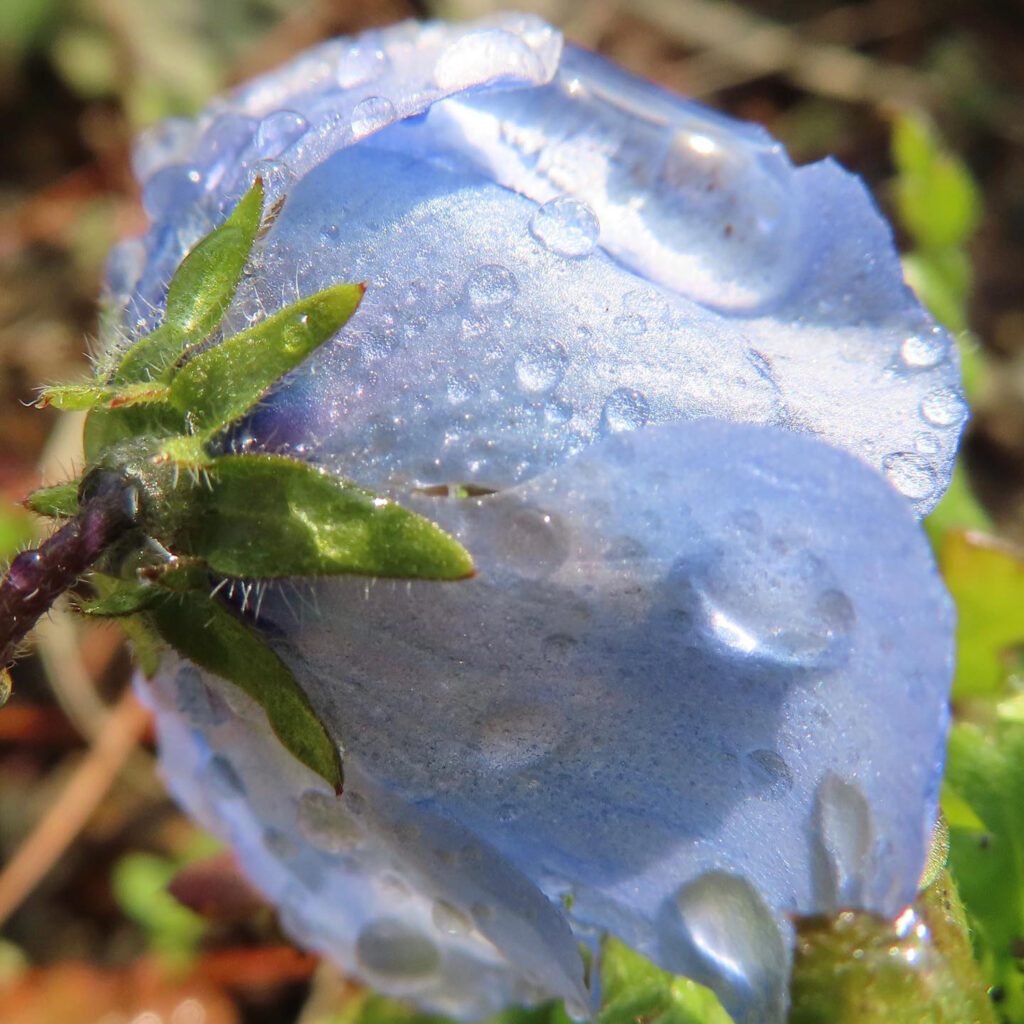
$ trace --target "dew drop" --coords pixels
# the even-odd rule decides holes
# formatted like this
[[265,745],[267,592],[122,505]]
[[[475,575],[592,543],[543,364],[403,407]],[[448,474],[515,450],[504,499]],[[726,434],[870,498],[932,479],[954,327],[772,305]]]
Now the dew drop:
[[265,847],[276,859],[284,861],[291,860],[298,856],[300,851],[296,843],[287,835],[278,829],[271,827],[264,830],[262,839]]
[[556,571],[568,557],[568,543],[564,526],[559,518],[535,507],[502,505],[492,524],[497,534],[498,555],[520,574],[529,578],[540,578]]
[[758,749],[746,754],[747,767],[762,797],[773,799],[781,798],[793,789],[793,777],[791,769],[783,757],[774,750]]
[[538,81],[543,71],[539,58],[524,41],[512,33],[497,28],[465,33],[444,49],[438,58],[434,70],[434,81],[444,92],[454,92],[485,83],[509,79],[526,83]]
[[340,853],[348,851],[358,846],[362,839],[361,831],[337,798],[317,790],[308,790],[300,799],[297,814],[298,829],[311,846],[325,853]]
[[436,946],[428,937],[395,918],[380,918],[366,924],[359,933],[356,943],[356,957],[362,968],[390,981],[402,982],[426,978],[434,974],[440,965],[440,955]]
[[300,113],[290,110],[278,110],[259,121],[255,139],[257,151],[261,159],[273,159],[278,157],[305,133],[308,127],[306,120]]
[[868,872],[873,833],[870,809],[866,797],[856,785],[830,772],[822,779],[816,790],[812,823],[813,875],[817,901],[823,910],[832,911],[860,904],[863,895],[862,890]]
[[375,47],[368,47],[360,43],[355,43],[350,48],[343,59],[339,62],[336,74],[336,80],[341,89],[350,89],[378,79],[387,71],[390,65],[390,59],[384,51]]
[[897,452],[885,456],[882,461],[883,468],[888,478],[901,494],[912,500],[921,500],[931,497],[938,485],[935,470],[926,460],[916,454],[908,452]]
[[551,752],[558,744],[563,734],[560,716],[543,707],[535,706],[511,706],[493,714],[484,721],[479,730],[480,755],[483,761],[489,769],[497,771],[517,771],[531,766]]
[[779,928],[761,897],[751,884],[739,876],[713,870],[680,888],[674,900],[669,901],[661,916],[662,951],[674,961],[669,966],[687,974],[716,992],[724,1007],[736,1021],[745,1024],[782,1019],[788,968],[785,942]]
[[517,381],[523,390],[534,393],[545,393],[556,387],[563,377],[568,364],[568,357],[563,346],[556,341],[534,341],[526,344],[514,362]]
[[224,756],[216,755],[211,759],[206,768],[204,781],[217,796],[228,799],[240,797],[246,795],[246,786],[231,763]]
[[600,232],[600,225],[596,215],[589,205],[570,196],[560,196],[544,204],[535,211],[529,225],[530,234],[551,252],[568,257],[582,257],[588,255],[596,246]]
[[476,308],[486,308],[500,306],[511,300],[517,293],[518,287],[515,277],[507,268],[498,264],[484,264],[476,269],[466,282],[466,295],[471,305]]
[[947,337],[941,329],[935,329],[926,334],[909,336],[901,343],[900,354],[903,361],[908,367],[916,369],[923,369],[932,367],[938,364],[947,354],[948,342]]
[[375,95],[367,97],[359,102],[353,109],[351,126],[354,137],[359,139],[369,135],[393,123],[396,118],[396,110],[391,101],[385,97]]
[[638,337],[644,334],[647,329],[647,323],[644,317],[636,313],[626,313],[615,318],[613,326],[619,335],[629,337]]
[[444,900],[436,900],[432,908],[432,919],[435,926],[443,935],[468,935],[472,930],[472,922],[468,916],[456,907]]
[[605,437],[611,434],[640,429],[646,425],[650,417],[650,408],[645,396],[637,390],[629,388],[620,388],[612,392],[604,403],[601,415],[600,431]]
[[955,388],[938,388],[929,393],[921,402],[921,413],[925,420],[934,425],[942,427],[958,426],[966,420],[969,412],[968,406],[964,398]]

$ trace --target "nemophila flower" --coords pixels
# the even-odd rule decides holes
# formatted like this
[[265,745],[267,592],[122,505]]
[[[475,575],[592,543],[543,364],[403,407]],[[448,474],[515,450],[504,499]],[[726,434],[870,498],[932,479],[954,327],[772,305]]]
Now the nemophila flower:
[[215,443],[222,452],[283,451],[391,497],[451,532],[474,557],[476,577],[456,583],[340,579],[265,590],[258,629],[293,673],[345,759],[343,796],[278,744],[260,707],[222,679],[170,659],[143,691],[156,710],[165,775],[182,804],[235,847],[246,870],[279,907],[288,932],[381,989],[460,1017],[557,996],[582,1015],[592,1003],[577,942],[605,929],[665,967],[712,985],[736,1020],[781,1020],[790,958],[790,916],[859,906],[893,918],[914,896],[937,803],[951,670],[951,610],[917,521],[944,492],[965,415],[955,348],[904,287],[890,232],[862,185],[831,161],[796,169],[767,133],[675,97],[563,42],[557,32],[530,16],[505,15],[470,26],[406,25],[327,43],[210,106],[196,121],[166,123],[141,143],[135,160],[152,229],[115,250],[109,276],[119,351],[161,322],[174,267],[261,176],[271,210],[223,325],[227,335],[337,282],[367,282],[367,294],[351,322]]

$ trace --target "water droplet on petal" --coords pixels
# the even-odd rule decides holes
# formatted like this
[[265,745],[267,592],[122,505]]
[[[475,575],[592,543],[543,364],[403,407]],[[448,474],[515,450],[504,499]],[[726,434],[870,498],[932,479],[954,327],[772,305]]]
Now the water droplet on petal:
[[955,388],[938,388],[926,395],[921,404],[921,414],[931,424],[942,427],[958,426],[966,420],[969,413],[969,408],[963,396]]
[[565,527],[558,517],[531,506],[503,506],[490,524],[497,534],[496,541],[500,557],[519,574],[529,578],[540,578],[555,572],[568,557],[568,544]]
[[230,799],[246,795],[246,787],[236,770],[226,758],[220,755],[216,755],[210,761],[205,770],[205,781],[213,792],[219,797]]
[[815,795],[815,807],[812,825],[813,871],[817,901],[824,911],[833,911],[860,904],[863,896],[862,889],[869,872],[871,847],[874,839],[870,808],[866,798],[856,784],[846,781],[833,773],[828,773],[818,785]]
[[317,790],[308,790],[300,799],[297,814],[297,823],[299,830],[312,847],[327,853],[340,853],[350,850],[359,845],[362,839],[362,832],[338,798]]
[[678,969],[714,990],[725,1008],[738,1023],[753,1024],[784,1019],[782,1010],[788,973],[786,947],[779,928],[761,897],[749,882],[738,876],[716,871],[707,873],[682,887],[662,912],[661,932],[662,950]]
[[784,796],[793,788],[793,777],[791,769],[783,757],[774,750],[758,749],[747,754],[746,758],[749,770],[761,796],[772,799],[776,799]]
[[371,134],[393,123],[396,118],[396,111],[391,101],[385,97],[379,96],[370,96],[360,101],[352,111],[352,121],[351,126],[354,137],[358,139]]
[[621,388],[612,392],[604,403],[601,416],[600,432],[605,436],[616,433],[640,429],[646,425],[651,415],[649,405],[644,395],[635,389]]
[[551,252],[568,257],[580,257],[588,255],[596,246],[600,232],[600,225],[596,215],[589,205],[570,196],[562,196],[551,200],[537,209],[531,218],[529,229],[534,238]]
[[304,134],[308,127],[306,119],[296,111],[288,110],[279,110],[270,114],[259,122],[255,144],[260,159],[273,159],[278,157],[293,143]]
[[432,919],[435,926],[444,935],[466,935],[470,933],[473,927],[472,922],[468,916],[456,907],[444,900],[436,900],[432,908]]
[[618,334],[628,337],[640,337],[647,329],[647,323],[644,317],[636,313],[626,313],[615,318],[613,325]]
[[568,357],[562,345],[555,341],[528,342],[515,360],[515,370],[517,381],[522,389],[529,392],[542,393],[550,391],[561,381],[568,364]]
[[356,943],[356,958],[362,968],[392,982],[413,981],[429,977],[435,973],[440,964],[440,954],[434,943],[425,935],[395,918],[381,918],[370,922],[360,930]]
[[922,500],[930,497],[939,485],[933,466],[919,455],[908,452],[897,452],[885,456],[882,461],[883,468],[887,476],[894,486],[906,497],[913,500]]
[[466,294],[471,305],[477,308],[501,306],[511,300],[517,293],[518,287],[515,277],[508,269],[498,264],[486,264],[477,268],[469,278],[466,285]]
[[509,80],[531,83],[539,80],[543,71],[541,61],[525,41],[509,32],[497,28],[465,33],[444,49],[438,58],[434,70],[434,81],[444,92],[453,92],[490,82]]
[[935,366],[946,356],[948,348],[948,339],[944,331],[937,328],[927,333],[908,336],[903,342],[900,349],[900,355],[903,361],[908,367],[916,369],[925,369]]

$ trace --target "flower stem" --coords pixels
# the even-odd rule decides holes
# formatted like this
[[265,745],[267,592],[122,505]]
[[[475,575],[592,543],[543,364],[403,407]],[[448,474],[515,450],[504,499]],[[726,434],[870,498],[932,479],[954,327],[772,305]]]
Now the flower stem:
[[108,546],[131,528],[135,520],[135,504],[132,489],[118,476],[106,474],[92,482],[91,493],[82,503],[79,513],[36,548],[23,551],[14,558],[0,584],[0,668],[8,666],[14,658],[18,645],[42,615],[46,613],[57,598],[85,572]]

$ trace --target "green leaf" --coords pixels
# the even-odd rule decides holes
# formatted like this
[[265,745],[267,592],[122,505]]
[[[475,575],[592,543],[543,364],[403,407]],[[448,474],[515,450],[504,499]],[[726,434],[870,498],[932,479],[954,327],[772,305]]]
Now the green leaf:
[[202,239],[190,252],[179,266],[169,285],[164,325],[138,342],[126,352],[116,372],[114,382],[118,384],[146,382],[160,377],[173,366],[187,345],[202,340],[218,325],[234,294],[260,225],[264,194],[262,180],[258,178],[224,223]]
[[174,377],[169,398],[178,409],[189,414],[197,434],[206,440],[240,417],[267,392],[274,383],[335,334],[349,319],[361,300],[366,287],[356,284],[340,284],[299,301],[247,330],[235,335],[189,359]]
[[944,578],[957,604],[958,617],[957,628],[958,659],[953,691],[954,699],[982,696],[996,696],[1003,690],[1007,674],[1007,657],[1017,647],[1024,644],[1024,560],[1008,547],[978,534],[949,531],[943,539],[939,559]]
[[153,950],[175,968],[185,967],[191,962],[207,926],[203,918],[186,908],[169,893],[168,888],[180,868],[174,861],[151,854],[134,853],[124,856],[115,866],[111,880],[114,899],[124,914],[135,921],[145,930]]
[[980,193],[964,163],[944,147],[925,119],[920,114],[901,115],[893,126],[892,151],[899,173],[897,181],[897,198],[901,220],[921,249],[940,249],[965,245],[976,229],[981,215]]
[[903,257],[903,268],[906,281],[934,317],[957,335],[967,328],[967,304],[972,282],[971,266],[968,254],[961,248],[948,248],[912,251]]
[[989,731],[969,722],[955,725],[950,738],[946,780],[983,821],[985,832],[951,827],[951,866],[975,930],[976,939],[986,976],[1004,991],[998,1010],[1009,1020],[1024,1020],[1024,884],[1024,742],[1024,724],[997,721]]
[[53,518],[69,518],[77,514],[79,509],[78,497],[79,481],[72,481],[61,484],[40,488],[30,493],[24,500],[24,505],[38,515]]
[[474,572],[470,555],[456,540],[426,518],[308,464],[279,455],[248,454],[219,457],[209,466],[210,485],[195,494],[197,507],[180,536],[170,538],[169,547],[181,554],[205,560],[214,572],[230,576],[267,579],[347,573],[390,577],[453,580],[469,577]]
[[674,976],[660,969],[616,939],[608,937],[604,940],[601,961],[601,980],[603,1003],[596,1024],[635,1024],[638,1020],[655,1024],[730,1024],[730,1019],[713,992],[688,979]]
[[257,633],[216,599],[202,593],[171,594],[147,614],[164,641],[189,660],[239,687],[264,709],[272,728],[285,747],[301,762],[323,778],[339,793],[342,787],[342,767],[337,745],[332,741],[289,668]]
[[129,405],[113,408],[96,407],[88,414],[85,425],[83,442],[87,461],[94,462],[108,449],[122,442],[145,436],[156,438],[184,435],[186,427],[181,413],[168,404],[156,403],[150,404]]
[[980,504],[972,491],[962,459],[958,459],[955,463],[950,486],[932,513],[923,522],[934,545],[939,548],[946,533],[952,529],[988,532],[992,529],[992,521],[988,514]]
[[33,539],[33,531],[31,517],[24,509],[0,496],[0,560],[13,558],[26,544]]

